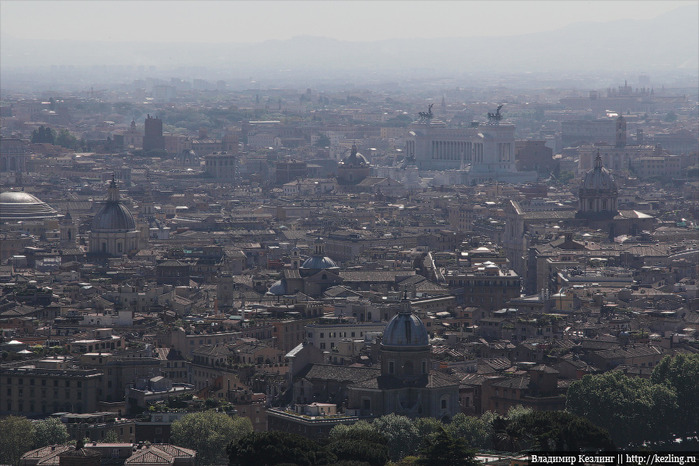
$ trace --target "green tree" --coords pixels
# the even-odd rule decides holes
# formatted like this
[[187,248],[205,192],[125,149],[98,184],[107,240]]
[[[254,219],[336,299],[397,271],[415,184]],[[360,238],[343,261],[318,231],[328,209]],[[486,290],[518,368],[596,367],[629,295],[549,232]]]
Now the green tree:
[[405,456],[414,453],[417,449],[421,440],[417,429],[411,420],[407,417],[394,414],[390,414],[381,417],[374,420],[373,424],[377,431],[382,433],[387,438],[389,449],[389,455],[392,461],[396,461]]
[[527,448],[546,451],[611,450],[616,449],[608,432],[594,425],[588,419],[563,411],[532,411],[521,415],[510,421],[509,429],[519,438],[526,439]]
[[66,129],[62,129],[58,134],[55,139],[55,145],[75,150],[80,147],[80,141],[74,136]]
[[492,427],[490,423],[484,419],[466,415],[462,413],[457,413],[451,421],[445,428],[449,434],[457,438],[463,438],[471,447],[486,448],[492,433]]
[[119,443],[120,439],[116,431],[117,430],[112,429],[107,432],[103,441],[105,443]]
[[677,415],[677,397],[673,390],[664,385],[654,384],[648,379],[631,378],[618,371],[614,371],[599,375],[587,375],[570,385],[567,394],[566,410],[589,419],[592,423],[609,431],[615,443],[621,447],[631,444],[639,444],[645,441],[656,441],[666,439],[669,435]]
[[226,447],[230,442],[238,440],[252,431],[252,425],[249,419],[244,417],[231,417],[225,414],[212,411],[206,411],[188,414],[172,424],[171,431],[171,442],[176,445],[197,450],[197,464],[204,465],[218,463],[225,461],[226,453]]
[[510,421],[515,421],[521,417],[532,413],[534,409],[526,408],[521,405],[517,405],[509,408],[506,417]]
[[678,410],[676,425],[678,429],[677,434],[690,435],[699,431],[699,387],[699,354],[679,354],[673,357],[667,356],[654,368],[651,377],[651,382],[658,384],[662,384],[674,390],[677,397]]
[[416,464],[427,466],[474,466],[482,464],[475,457],[475,452],[469,448],[465,440],[451,435],[442,428],[438,432],[427,437],[419,451],[420,456]]
[[675,122],[677,119],[677,114],[673,111],[669,111],[664,118],[664,121],[667,122]]
[[527,433],[514,429],[511,421],[507,417],[497,416],[492,420],[492,431],[490,443],[496,450],[507,451],[519,451],[524,449],[532,442]]
[[337,425],[332,428],[329,434],[329,440],[332,441],[344,438],[359,432],[370,435],[378,432],[374,425],[366,421],[362,420],[350,425],[340,424]]
[[328,136],[322,133],[321,133],[316,141],[315,146],[318,147],[326,147],[330,146],[331,142]]
[[229,466],[245,466],[250,465],[269,466],[281,464],[294,464],[300,466],[309,466],[333,464],[337,459],[333,454],[316,442],[296,434],[276,431],[250,433],[239,440],[231,442],[228,447]]
[[45,143],[54,144],[56,135],[54,131],[48,127],[41,126],[32,132],[31,139],[31,143]]
[[9,416],[4,418],[0,419],[0,460],[8,464],[14,465],[18,464],[21,456],[32,448],[34,442],[35,428],[31,421],[23,417],[13,416]]
[[417,418],[413,420],[413,423],[418,432],[419,438],[424,438],[432,434],[437,433],[440,429],[444,428],[443,423],[436,419],[431,417],[425,417],[421,418]]
[[374,429],[361,426],[357,429],[353,429],[354,426],[347,426],[349,429],[337,431],[332,437],[327,447],[328,451],[344,462],[356,462],[373,466],[383,466],[389,460],[387,438]]
[[34,423],[35,432],[34,443],[34,448],[38,448],[50,445],[63,444],[69,441],[69,435],[65,424],[57,418],[49,418]]

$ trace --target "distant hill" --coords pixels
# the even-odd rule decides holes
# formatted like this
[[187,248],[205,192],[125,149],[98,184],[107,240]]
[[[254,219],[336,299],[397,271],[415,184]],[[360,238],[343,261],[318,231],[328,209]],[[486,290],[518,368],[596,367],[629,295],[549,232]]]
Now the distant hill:
[[635,71],[672,70],[692,71],[699,69],[699,4],[691,4],[650,20],[630,20],[573,24],[554,31],[514,36],[437,39],[410,39],[367,42],[350,42],[318,37],[298,37],[288,40],[266,41],[254,44],[134,43],[116,43],[81,41],[50,41],[17,39],[3,35],[0,45],[3,68],[43,65],[67,65],[78,66],[111,65],[157,66],[172,69],[182,66],[197,66],[225,70],[233,75],[270,70],[294,73],[341,73],[347,71],[373,73],[405,72],[414,70],[420,73],[517,72]]

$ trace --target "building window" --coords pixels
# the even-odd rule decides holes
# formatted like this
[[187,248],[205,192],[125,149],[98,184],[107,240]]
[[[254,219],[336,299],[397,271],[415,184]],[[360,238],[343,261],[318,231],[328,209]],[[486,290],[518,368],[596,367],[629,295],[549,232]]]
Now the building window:
[[388,370],[389,374],[393,374],[394,372],[394,363],[393,361],[389,361],[388,366]]
[[446,399],[442,399],[441,402],[441,409],[446,410],[447,408],[447,401]]

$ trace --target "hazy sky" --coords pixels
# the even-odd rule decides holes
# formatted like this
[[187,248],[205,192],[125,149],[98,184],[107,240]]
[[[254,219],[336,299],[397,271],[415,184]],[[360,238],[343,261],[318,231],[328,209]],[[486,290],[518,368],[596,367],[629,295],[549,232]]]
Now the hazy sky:
[[0,29],[3,35],[29,39],[120,41],[197,42],[259,42],[271,39],[286,39],[302,35],[323,36],[342,40],[363,41],[412,37],[454,37],[508,35],[553,30],[571,23],[590,21],[610,21],[624,19],[649,19],[695,1],[639,1],[568,1],[560,0],[538,1],[345,1],[165,1],[36,1],[0,0]]

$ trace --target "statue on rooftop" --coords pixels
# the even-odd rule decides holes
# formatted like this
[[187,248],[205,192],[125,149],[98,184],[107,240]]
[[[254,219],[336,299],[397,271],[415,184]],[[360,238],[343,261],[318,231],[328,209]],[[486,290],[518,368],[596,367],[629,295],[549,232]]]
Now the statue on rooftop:
[[488,116],[489,122],[496,122],[496,123],[502,120],[502,115],[500,111],[503,106],[502,104],[497,107],[497,109],[495,113],[488,112]]
[[428,111],[426,112],[419,112],[418,114],[421,120],[431,120],[433,117],[432,108],[434,104],[430,104],[428,107]]

